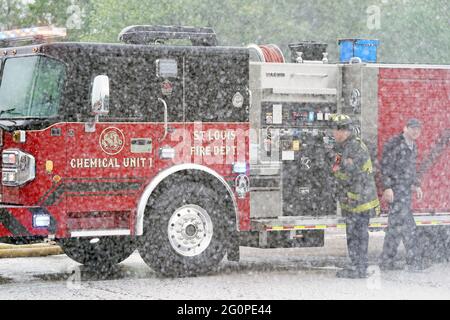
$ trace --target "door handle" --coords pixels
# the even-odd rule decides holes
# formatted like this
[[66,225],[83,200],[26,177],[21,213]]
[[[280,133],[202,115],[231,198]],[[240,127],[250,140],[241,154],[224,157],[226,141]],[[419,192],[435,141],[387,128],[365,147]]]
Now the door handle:
[[158,101],[162,103],[164,107],[164,133],[163,137],[158,140],[161,141],[162,141],[166,139],[168,132],[168,108],[167,104],[165,100],[161,98],[158,98]]

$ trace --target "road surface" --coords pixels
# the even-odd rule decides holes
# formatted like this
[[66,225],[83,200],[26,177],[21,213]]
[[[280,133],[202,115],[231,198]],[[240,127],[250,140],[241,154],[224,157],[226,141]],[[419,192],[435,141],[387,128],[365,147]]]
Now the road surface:
[[204,276],[190,278],[172,279],[161,277],[151,270],[142,260],[137,252],[118,266],[108,274],[99,274],[94,270],[89,270],[74,262],[64,255],[34,258],[0,259],[0,299],[181,299],[224,299],[255,300],[266,299],[270,300],[287,299],[450,299],[450,263],[435,264],[429,269],[420,273],[411,273],[405,270],[380,272],[375,265],[381,250],[383,239],[383,233],[372,233],[370,240],[370,258],[373,275],[368,279],[347,280],[335,278],[336,271],[346,263],[345,233],[337,231],[327,235],[325,248],[291,249],[274,249],[266,250],[242,247],[240,263],[223,261],[218,271]]

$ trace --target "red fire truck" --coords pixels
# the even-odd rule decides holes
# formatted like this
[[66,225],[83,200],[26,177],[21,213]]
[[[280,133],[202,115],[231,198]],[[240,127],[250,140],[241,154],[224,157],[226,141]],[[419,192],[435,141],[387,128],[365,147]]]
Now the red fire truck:
[[[328,118],[332,113],[346,112],[360,125],[362,137],[372,146],[376,158],[387,138],[400,131],[406,119],[414,115],[425,123],[424,139],[419,142],[425,200],[415,204],[417,225],[428,226],[430,242],[448,249],[448,229],[450,225],[448,146],[449,135],[450,67],[364,64],[328,64],[327,55],[299,55],[293,63],[285,63],[280,50],[275,46],[252,46],[248,48],[219,47],[212,28],[132,26],[123,30],[119,36],[120,44],[53,42],[47,40],[65,34],[60,28],[37,28],[0,33],[1,49],[0,115],[2,163],[0,234],[1,240],[50,238],[59,242],[67,255],[78,262],[96,268],[106,267],[122,262],[137,248],[145,262],[158,273],[174,276],[201,274],[213,269],[227,255],[228,260],[239,261],[239,246],[266,248],[323,246],[325,229],[346,227],[334,198],[329,156],[333,142],[327,133]],[[371,228],[385,228],[387,217],[372,219]]]

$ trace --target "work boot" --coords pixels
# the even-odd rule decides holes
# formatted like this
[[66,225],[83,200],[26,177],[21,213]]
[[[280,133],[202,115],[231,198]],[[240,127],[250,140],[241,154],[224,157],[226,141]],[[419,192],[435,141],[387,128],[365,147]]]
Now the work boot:
[[336,273],[336,277],[341,278],[356,279],[360,279],[367,278],[368,276],[367,271],[363,269],[355,268],[349,267],[351,268],[345,268],[341,270]]

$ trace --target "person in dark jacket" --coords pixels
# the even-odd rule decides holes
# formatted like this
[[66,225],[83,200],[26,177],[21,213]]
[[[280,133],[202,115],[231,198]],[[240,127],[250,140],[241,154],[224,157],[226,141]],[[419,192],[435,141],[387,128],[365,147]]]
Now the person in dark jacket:
[[424,196],[419,182],[416,168],[417,152],[417,148],[415,141],[421,136],[421,122],[416,119],[412,119],[407,122],[402,134],[393,137],[384,145],[381,163],[382,180],[384,191],[383,198],[390,206],[388,222],[388,227],[386,231],[380,267],[385,270],[390,270],[395,269],[395,258],[400,243],[402,240],[406,250],[408,267],[413,270],[422,269],[425,267],[421,262],[420,255],[420,245],[416,236],[416,225],[412,211],[412,190],[415,191],[419,200]]
[[374,176],[372,163],[368,149],[361,139],[354,134],[353,129],[353,123],[350,117],[346,115],[333,115],[331,119],[333,126],[333,133],[336,143],[335,151],[337,155],[333,170],[337,183],[339,201],[341,206],[342,214],[346,220],[346,224],[347,244],[351,265],[338,272],[336,277],[347,278],[367,278],[369,233],[368,230],[371,216],[379,215],[380,209],[380,203],[378,199]]

